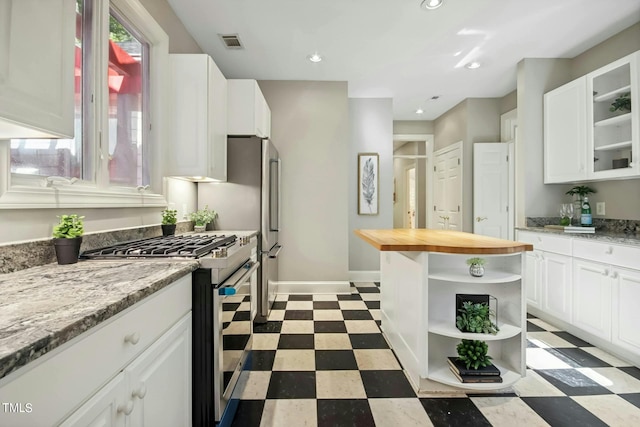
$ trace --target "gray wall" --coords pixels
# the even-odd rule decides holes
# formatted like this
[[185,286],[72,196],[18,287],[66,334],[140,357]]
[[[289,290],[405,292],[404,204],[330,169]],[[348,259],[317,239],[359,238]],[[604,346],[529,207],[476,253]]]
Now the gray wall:
[[503,114],[517,108],[517,92],[518,91],[514,90],[500,99],[500,114]]
[[202,50],[187,30],[166,0],[140,0],[141,3],[163,29],[169,37],[169,53],[202,53]]
[[[393,187],[393,121],[392,100],[388,98],[377,99],[373,98],[349,98],[349,116],[351,125],[348,160],[349,168],[348,188],[349,236],[349,271],[379,271],[379,251],[353,234],[355,229],[388,229],[393,228],[393,203],[392,199]],[[379,215],[357,215],[357,154],[361,152],[375,152],[379,154]]]
[[414,121],[393,121],[393,135],[404,134],[434,134],[434,121],[422,121],[416,120]]
[[271,110],[271,139],[279,151],[282,161],[282,214],[283,231],[279,234],[283,248],[279,265],[279,280],[284,281],[348,281],[349,246],[350,230],[348,217],[348,202],[356,189],[350,185],[355,168],[349,147],[349,115],[347,87],[345,82],[283,81],[260,81],[259,85]]

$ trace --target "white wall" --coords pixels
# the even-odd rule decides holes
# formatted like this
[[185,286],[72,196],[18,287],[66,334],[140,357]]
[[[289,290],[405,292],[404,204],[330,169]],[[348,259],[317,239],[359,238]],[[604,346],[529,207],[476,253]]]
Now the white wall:
[[349,145],[349,114],[346,82],[280,81],[260,81],[259,85],[271,110],[271,138],[282,159],[282,216],[283,230],[279,236],[283,245],[279,265],[279,281],[348,281],[349,242],[348,202],[352,188],[349,184],[350,173],[356,169],[351,164]]
[[[388,98],[349,98],[350,140],[348,157],[349,161],[348,195],[349,229],[349,271],[378,271],[380,267],[379,258],[379,251],[355,235],[353,230],[360,229],[393,229],[393,121],[392,100]],[[358,215],[357,210],[357,155],[361,152],[374,152],[379,154],[379,215]]]
[[201,49],[197,43],[186,29],[166,0],[140,0],[140,2],[154,18],[158,24],[162,27],[169,37],[169,53],[202,53]]

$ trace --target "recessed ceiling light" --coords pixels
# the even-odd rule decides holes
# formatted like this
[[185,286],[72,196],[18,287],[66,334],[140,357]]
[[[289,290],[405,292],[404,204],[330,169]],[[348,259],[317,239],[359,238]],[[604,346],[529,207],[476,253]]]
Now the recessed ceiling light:
[[417,114],[422,114],[424,113],[423,109],[419,108],[414,112]]
[[466,68],[471,69],[476,69],[480,67],[482,65],[478,62],[474,62],[476,61],[472,62],[471,62],[465,65]]
[[444,0],[423,0],[420,7],[431,10],[439,8],[443,3]]
[[315,53],[307,56],[307,58],[308,60],[315,63],[321,62],[323,59],[317,52]]

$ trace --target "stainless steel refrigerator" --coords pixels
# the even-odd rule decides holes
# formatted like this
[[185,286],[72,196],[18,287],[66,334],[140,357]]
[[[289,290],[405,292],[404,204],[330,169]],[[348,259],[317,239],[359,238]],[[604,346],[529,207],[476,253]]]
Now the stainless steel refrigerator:
[[198,207],[207,206],[218,213],[216,228],[222,230],[259,230],[258,250],[260,265],[258,273],[256,302],[257,306],[254,322],[259,323],[266,322],[275,297],[275,283],[278,279],[278,256],[282,248],[278,238],[280,227],[280,191],[281,161],[277,150],[270,140],[253,137],[229,137],[227,147],[227,183],[198,183]]

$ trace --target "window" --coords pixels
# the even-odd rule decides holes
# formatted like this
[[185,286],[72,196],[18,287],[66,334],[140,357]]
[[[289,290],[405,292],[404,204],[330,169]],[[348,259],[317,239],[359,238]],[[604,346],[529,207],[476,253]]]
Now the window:
[[[162,186],[159,150],[167,133],[163,117],[166,104],[163,93],[168,85],[168,37],[137,0],[76,0],[75,85],[75,139],[12,139],[6,152],[0,143],[0,159],[7,155],[10,160],[9,181],[0,176],[0,208],[23,207],[66,207],[165,206],[166,202],[160,194]],[[153,119],[159,124],[152,128]]]

